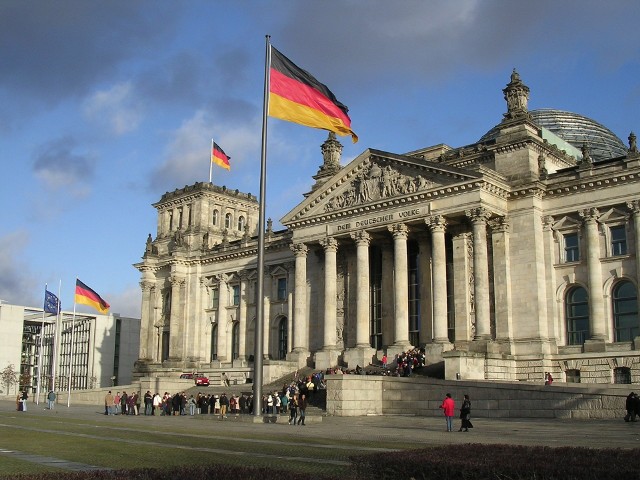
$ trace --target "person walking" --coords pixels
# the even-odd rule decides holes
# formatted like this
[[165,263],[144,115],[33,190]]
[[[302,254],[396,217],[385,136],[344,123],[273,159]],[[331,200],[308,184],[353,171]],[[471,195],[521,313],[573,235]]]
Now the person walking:
[[22,393],[21,398],[22,407],[22,411],[25,412],[27,411],[27,407],[28,393],[26,388]]
[[227,418],[227,413],[229,405],[229,401],[227,395],[226,397],[226,393],[223,393],[220,398],[220,419]]
[[460,412],[461,426],[459,431],[469,432],[468,428],[474,428],[470,420],[471,408],[471,403],[469,395],[464,395],[464,399]]
[[636,408],[638,403],[637,396],[635,392],[631,392],[627,397],[625,406],[627,414],[624,418],[625,422],[636,422],[636,414],[638,413]]
[[446,421],[447,429],[448,433],[452,431],[453,423],[453,417],[455,409],[455,403],[452,398],[450,393],[446,393],[445,398],[439,408],[443,409],[443,411]]

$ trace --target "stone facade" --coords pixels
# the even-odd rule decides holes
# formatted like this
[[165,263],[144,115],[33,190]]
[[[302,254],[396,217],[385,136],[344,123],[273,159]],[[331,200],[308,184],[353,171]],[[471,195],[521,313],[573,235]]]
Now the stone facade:
[[339,416],[386,415],[411,415],[433,417],[443,416],[440,407],[446,392],[451,394],[459,409],[464,395],[469,395],[472,402],[472,418],[547,418],[584,419],[621,418],[626,414],[625,401],[629,391],[628,386],[608,386],[566,384],[549,386],[507,382],[463,381],[451,381],[431,379],[423,377],[402,378],[398,377],[350,375],[330,375],[326,377],[327,387],[327,414]]
[[[454,148],[442,144],[402,154],[368,149],[344,167],[339,165],[341,146],[332,133],[322,147],[323,162],[306,197],[280,220],[286,229],[274,232],[269,221],[265,236],[264,353],[268,379],[271,362],[287,362],[291,371],[305,364],[321,369],[339,365],[356,368],[416,347],[425,349],[430,363],[444,362],[446,378],[539,381],[549,371],[560,381],[590,383],[638,383],[640,349],[637,295],[640,260],[640,162],[635,136],[630,134],[628,149],[611,133],[592,155],[588,143],[576,146],[533,120],[538,117],[528,110],[529,90],[515,71],[503,92],[508,107],[503,119],[475,144]],[[143,295],[141,338],[137,374],[146,375],[185,369],[206,371],[250,367],[253,359],[256,307],[258,202],[252,195],[203,183],[166,193],[154,207],[159,211],[156,238],[149,237],[142,261],[134,266],[140,270]],[[581,121],[579,134],[588,140],[608,130],[597,123]],[[607,141],[626,155],[602,158]]]

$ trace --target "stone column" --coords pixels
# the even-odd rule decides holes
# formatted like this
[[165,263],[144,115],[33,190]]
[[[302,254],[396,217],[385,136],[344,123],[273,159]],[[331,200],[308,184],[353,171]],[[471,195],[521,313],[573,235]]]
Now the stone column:
[[296,270],[293,264],[289,264],[292,265],[288,268],[287,283],[287,316],[288,320],[287,325],[287,352],[291,352],[293,349],[293,329],[294,307],[294,298],[293,291],[291,287],[295,285],[295,274]]
[[140,360],[150,360],[152,357],[151,352],[153,352],[154,340],[154,331],[151,304],[151,292],[154,285],[152,282],[143,280],[139,283],[142,290],[141,319],[139,357]]
[[636,277],[638,288],[640,289],[640,200],[632,200],[634,201],[627,202],[627,206],[632,213],[633,222],[634,226],[634,235],[635,239],[634,250],[636,265]]
[[307,297],[307,275],[306,271],[307,263],[308,247],[303,243],[295,243],[290,247],[294,254],[295,258],[294,310],[293,323],[293,351],[299,353],[308,352],[309,348],[308,340]]
[[602,290],[602,276],[600,258],[600,249],[598,227],[598,221],[599,211],[595,208],[589,208],[578,211],[579,215],[583,218],[587,248],[586,256],[588,273],[589,303],[590,340],[604,341],[606,336],[603,293]]
[[420,286],[420,317],[421,321],[420,330],[420,334],[421,344],[431,343],[433,338],[433,314],[432,310],[433,302],[432,292],[431,243],[429,236],[425,233],[418,236],[419,258],[419,264],[418,268],[420,276],[419,280]]
[[476,321],[476,335],[474,340],[485,340],[491,338],[490,315],[489,282],[487,240],[487,221],[491,214],[483,207],[471,209],[466,211],[466,216],[472,221],[473,237],[474,293]]
[[552,216],[542,216],[541,220],[542,222],[544,249],[546,282],[547,308],[547,316],[548,320],[551,324],[549,334],[558,344],[564,336],[564,332],[566,331],[564,315],[559,314],[558,305],[556,298],[556,291],[557,285],[554,267],[555,260],[556,244],[554,236],[553,224],[556,222]]
[[171,284],[171,300],[169,354],[169,361],[179,361],[183,359],[183,340],[181,327],[183,312],[181,312],[181,293],[182,287],[185,283],[185,279],[177,276],[171,276],[170,280]]
[[369,255],[370,235],[365,231],[351,233],[351,238],[355,240],[357,247],[356,288],[357,292],[356,305],[356,347],[370,347],[369,334],[370,298],[369,291]]
[[228,321],[227,316],[227,308],[229,301],[228,275],[224,274],[219,274],[215,276],[218,281],[219,289],[218,305],[216,317],[217,325],[217,361],[225,361],[229,358],[227,350],[227,325]]
[[407,246],[408,228],[405,224],[400,223],[391,225],[387,229],[393,234],[394,246],[394,342],[393,346],[403,350],[410,346],[409,339],[408,296],[408,259]]
[[370,236],[365,230],[351,233],[351,238],[356,242],[356,289],[357,293],[356,300],[356,346],[347,350],[344,355],[348,368],[356,368],[357,365],[365,366],[372,362],[376,352],[370,345],[370,277],[369,252]]
[[238,312],[238,326],[239,346],[238,359],[242,361],[246,359],[246,348],[247,306],[246,290],[247,288],[248,276],[246,271],[239,272],[240,284],[239,283],[240,292],[240,296]]
[[[499,217],[491,222],[492,233],[494,278],[495,311],[496,333],[496,340],[504,342],[508,342],[512,340],[512,315],[511,280],[509,246],[509,224],[506,217]],[[511,353],[508,343],[505,347],[504,353]]]
[[328,237],[319,241],[325,252],[324,269],[324,321],[323,350],[331,350],[335,348],[336,344],[336,292],[337,270],[337,251],[338,243],[334,238]]
[[433,215],[426,218],[425,221],[431,232],[432,238],[431,242],[432,250],[431,254],[432,260],[432,277],[433,291],[432,295],[433,311],[433,331],[434,343],[449,343],[448,334],[447,309],[446,261],[445,236],[445,231],[447,223],[445,218],[441,215]]

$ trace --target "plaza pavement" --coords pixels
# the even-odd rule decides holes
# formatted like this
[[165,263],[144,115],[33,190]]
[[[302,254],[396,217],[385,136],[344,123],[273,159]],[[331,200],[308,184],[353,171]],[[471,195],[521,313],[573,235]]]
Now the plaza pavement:
[[457,431],[460,421],[456,418],[454,422],[454,432],[446,432],[444,417],[388,416],[340,417],[326,416],[315,422],[311,416],[306,426],[290,426],[286,421],[275,423],[257,423],[245,418],[236,418],[232,415],[223,421],[212,415],[175,417],[115,416],[105,417],[103,407],[99,405],[57,405],[53,411],[45,410],[46,404],[28,403],[28,412],[16,412],[15,401],[0,400],[0,425],[4,415],[54,416],[61,418],[89,420],[93,418],[102,422],[107,419],[120,427],[135,427],[138,423],[155,424],[166,426],[167,422],[190,422],[195,433],[215,429],[216,434],[233,436],[235,431],[244,433],[255,432],[257,436],[269,434],[271,439],[275,439],[300,435],[329,440],[337,438],[347,440],[364,439],[377,442],[383,448],[394,449],[398,442],[417,446],[471,443],[555,446],[576,446],[594,448],[640,448],[640,423],[625,423],[622,418],[597,420],[531,419],[505,419],[471,418],[475,428],[467,433]]

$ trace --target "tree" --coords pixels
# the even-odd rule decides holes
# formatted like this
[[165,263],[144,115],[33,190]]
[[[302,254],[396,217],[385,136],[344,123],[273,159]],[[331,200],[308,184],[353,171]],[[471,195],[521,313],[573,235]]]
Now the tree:
[[0,372],[0,379],[6,387],[6,393],[9,394],[9,391],[13,385],[17,384],[18,379],[18,375],[13,364],[8,364],[8,366]]

